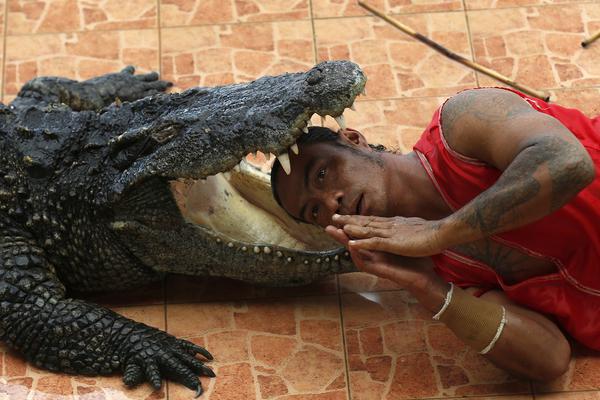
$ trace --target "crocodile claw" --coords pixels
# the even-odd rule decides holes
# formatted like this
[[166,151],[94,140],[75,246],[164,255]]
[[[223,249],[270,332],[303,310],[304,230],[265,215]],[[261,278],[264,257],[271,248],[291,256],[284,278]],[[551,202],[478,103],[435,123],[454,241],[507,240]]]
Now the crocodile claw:
[[196,393],[194,397],[194,398],[198,398],[203,393],[203,389],[200,383],[199,383],[196,389]]

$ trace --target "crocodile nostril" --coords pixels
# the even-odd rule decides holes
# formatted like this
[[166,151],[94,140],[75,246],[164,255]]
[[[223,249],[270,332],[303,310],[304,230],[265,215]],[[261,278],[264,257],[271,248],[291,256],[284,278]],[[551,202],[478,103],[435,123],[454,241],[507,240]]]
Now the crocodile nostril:
[[309,73],[307,78],[306,79],[307,83],[311,85],[317,84],[319,82],[323,79],[323,75],[322,71],[318,69],[314,69]]

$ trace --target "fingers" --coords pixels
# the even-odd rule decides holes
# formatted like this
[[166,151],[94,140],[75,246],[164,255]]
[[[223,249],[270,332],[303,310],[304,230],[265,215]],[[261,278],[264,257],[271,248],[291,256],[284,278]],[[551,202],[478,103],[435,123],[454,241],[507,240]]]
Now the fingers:
[[330,235],[333,239],[337,241],[344,246],[347,247],[347,244],[350,238],[347,236],[343,230],[335,227],[335,226],[330,225],[325,228],[326,233]]
[[125,73],[133,75],[135,72],[135,67],[131,65],[129,65],[127,66],[121,70],[121,73]]
[[344,225],[343,230],[347,236],[354,238],[361,238],[359,239],[375,237],[386,238],[390,237],[392,232],[387,229],[376,228],[359,226],[360,225]]
[[375,237],[363,239],[357,240],[350,240],[348,243],[349,249],[357,249],[383,251],[387,252],[394,253],[394,248],[393,244],[391,240],[387,238]]
[[373,216],[349,215],[345,215],[335,214],[332,216],[332,220],[335,225],[340,226],[347,224],[351,224],[363,226],[367,226],[370,224],[377,222],[389,222],[389,218]]
[[156,72],[151,72],[149,73],[136,75],[135,78],[142,81],[149,82],[158,80],[159,76],[160,75]]

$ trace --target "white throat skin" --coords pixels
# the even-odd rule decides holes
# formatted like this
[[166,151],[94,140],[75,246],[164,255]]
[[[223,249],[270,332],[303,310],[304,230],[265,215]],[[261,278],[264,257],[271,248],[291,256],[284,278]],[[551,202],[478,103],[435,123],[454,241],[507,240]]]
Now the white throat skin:
[[204,180],[179,180],[171,182],[171,190],[184,219],[189,222],[206,227],[223,235],[225,240],[228,238],[248,243],[274,245],[296,250],[318,251],[339,248],[339,244],[332,239],[319,227],[299,222],[290,217],[274,200],[271,192],[269,175],[252,166],[244,161],[233,171],[208,177]]

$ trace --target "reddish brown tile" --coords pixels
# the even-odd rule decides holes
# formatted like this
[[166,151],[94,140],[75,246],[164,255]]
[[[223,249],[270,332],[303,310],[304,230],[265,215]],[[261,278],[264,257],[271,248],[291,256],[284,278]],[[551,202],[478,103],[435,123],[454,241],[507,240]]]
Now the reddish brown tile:
[[309,9],[308,0],[283,0],[279,1],[265,0],[161,0],[161,26],[185,26],[256,21],[269,21],[300,20],[309,18]]
[[587,115],[592,118],[600,115],[600,89],[596,88],[591,88],[587,89],[572,89],[556,90],[551,92],[552,94],[551,100],[555,103],[566,107],[579,109]]
[[[217,374],[217,378],[203,381],[207,390],[207,399],[239,399],[303,398],[328,399],[346,395],[344,370],[344,359],[341,334],[339,308],[337,296],[315,297],[285,298],[275,301],[255,300],[231,303],[168,304],[168,327],[170,332],[206,346],[215,355],[215,361],[210,364]],[[169,388],[170,399],[183,398],[190,393],[172,384]]]
[[130,0],[126,2],[115,0],[109,0],[92,2],[83,0],[15,0],[8,3],[8,24],[7,31],[9,35],[38,33],[71,32],[85,30],[129,29],[152,28],[157,26],[156,0]]
[[130,31],[86,32],[67,34],[51,34],[28,36],[8,36],[6,40],[6,80],[4,88],[4,99],[12,99],[25,82],[37,76],[61,76],[73,79],[82,80],[107,73],[117,72],[128,64],[136,65],[138,72],[158,71],[158,30],[132,30]]
[[468,10],[475,9],[491,9],[508,7],[529,6],[539,5],[556,4],[579,3],[585,2],[589,2],[586,0],[465,0],[465,3]]
[[463,344],[443,325],[431,320],[431,315],[420,308],[409,294],[403,291],[343,294],[343,315],[345,328],[346,344],[350,373],[350,387],[354,397],[372,399],[402,399],[426,397],[523,393],[530,395],[530,385],[528,381],[521,381],[494,367],[491,363]]
[[[334,25],[330,20],[315,20],[318,61],[340,58],[339,50],[340,46],[348,46],[349,58],[361,65],[368,78],[367,85],[367,97],[376,99],[397,97],[450,95],[461,89],[476,86],[475,76],[472,71],[450,60],[384,22],[373,17],[359,17],[336,20]],[[467,28],[463,13],[432,13],[397,16],[398,21],[403,23],[467,58],[471,59]],[[341,58],[347,58],[345,49]]]
[[569,369],[564,375],[552,382],[546,383],[534,383],[534,388],[536,393],[554,392],[565,392],[579,390],[600,390],[600,352],[588,349],[576,343],[573,346],[573,358],[570,364]]
[[536,394],[535,399],[538,400],[600,400],[600,391],[590,391],[588,392],[575,392],[563,393],[541,394]]
[[[518,83],[538,89],[597,86],[600,82],[600,69],[596,61],[600,54],[600,46],[583,49],[579,44],[584,37],[600,23],[600,4],[577,3],[570,5],[561,5],[538,7],[527,7],[491,10],[469,11],[468,14],[476,61],[495,70]],[[496,81],[479,73],[479,83],[483,86],[498,85]]]
[[[259,23],[179,28],[166,28],[161,30],[162,40],[162,57],[161,61],[164,77],[176,83],[178,89],[185,89],[193,85],[213,86],[253,80],[263,75],[272,75],[309,69],[313,64],[312,33],[310,21],[294,21],[290,22]],[[189,60],[194,60],[191,66]]]
[[[372,0],[367,3],[377,9],[387,14],[395,14],[438,11],[462,10],[462,2],[457,0]],[[358,5],[356,1],[350,0],[313,0],[313,14],[315,18],[323,18],[345,16],[343,17],[365,15],[370,13]]]

